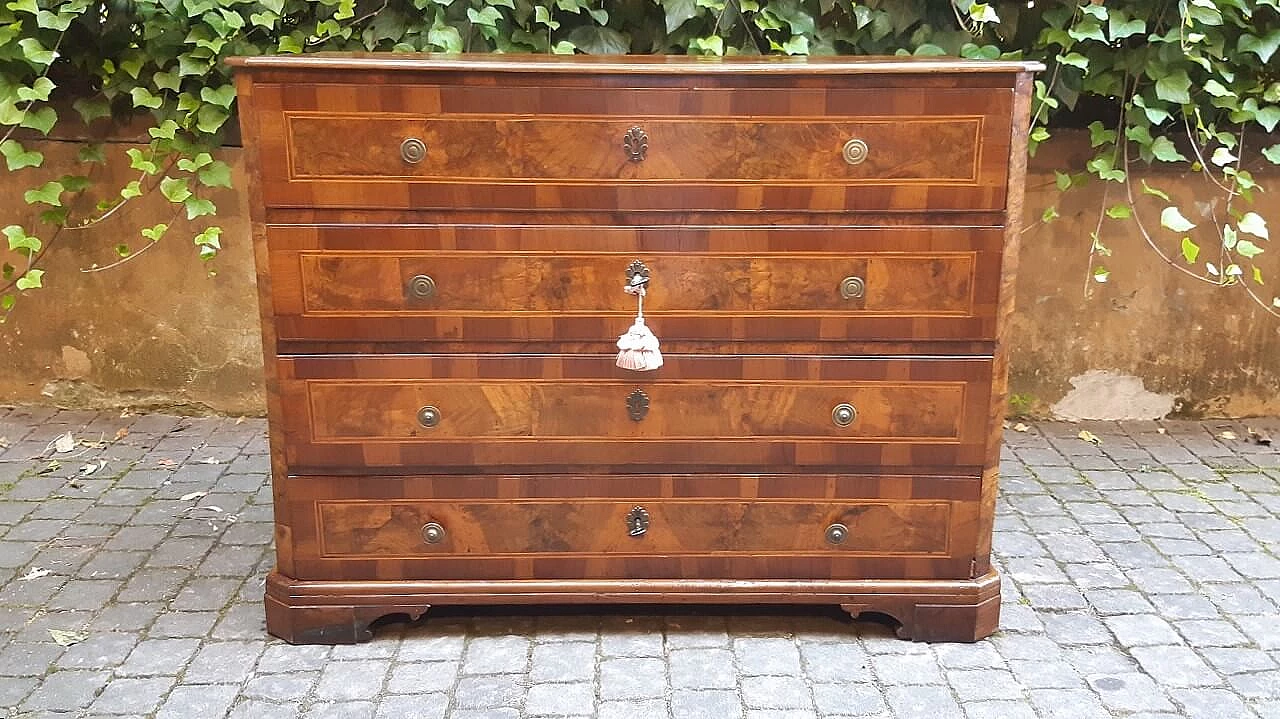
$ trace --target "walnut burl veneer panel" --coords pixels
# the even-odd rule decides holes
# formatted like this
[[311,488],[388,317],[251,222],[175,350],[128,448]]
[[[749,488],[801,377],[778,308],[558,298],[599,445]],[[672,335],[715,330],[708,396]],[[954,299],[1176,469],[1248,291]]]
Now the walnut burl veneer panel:
[[[981,465],[990,387],[989,360],[670,356],[661,370],[640,374],[616,368],[612,356],[494,356],[436,355],[408,357],[282,358],[279,371],[291,463],[310,468],[381,466],[455,468],[510,465],[794,465]],[[832,413],[842,402],[852,405],[858,414],[848,426],[837,426]],[[645,412],[639,420],[632,419],[630,397],[636,392],[644,394]],[[418,419],[421,408],[434,407],[439,423],[427,428]]]
[[[664,341],[751,340],[884,340],[930,338],[989,340],[993,338],[1001,232],[995,228],[743,228],[528,226],[467,226],[271,227],[269,236],[278,337],[289,340],[456,342],[491,342],[515,340],[612,342],[632,322],[636,299],[622,292],[627,264],[638,258],[650,268],[651,280],[645,306],[648,322]],[[865,283],[862,296],[844,297],[839,285],[850,276]],[[412,291],[414,277],[431,276],[435,291],[423,298]]]
[[[435,84],[258,84],[254,96],[263,153],[277,160],[263,165],[264,201],[268,207],[564,209],[699,210],[796,209],[827,212],[850,210],[970,210],[1003,208],[1012,93],[1009,89],[897,88],[675,87],[659,78],[632,77],[610,89],[566,86],[550,79],[542,85],[458,86]],[[644,133],[646,152],[633,160],[623,146],[624,136],[633,126]],[[401,144],[412,138],[423,142],[426,155],[414,162],[402,158]],[[844,145],[855,140],[865,144],[865,158],[853,164],[845,160]]]

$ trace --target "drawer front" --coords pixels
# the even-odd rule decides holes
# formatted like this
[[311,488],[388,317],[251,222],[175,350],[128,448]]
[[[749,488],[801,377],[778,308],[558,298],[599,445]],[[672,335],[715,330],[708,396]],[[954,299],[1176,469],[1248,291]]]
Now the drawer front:
[[988,340],[993,337],[1000,271],[1000,229],[916,228],[742,228],[448,227],[270,227],[268,236],[278,337],[284,340],[474,342],[533,340],[612,343],[630,324],[637,305],[634,297],[623,292],[628,264],[640,259],[651,272],[645,308],[649,324],[664,341],[828,340],[832,341],[937,339]]
[[290,464],[300,471],[328,468],[399,467],[479,471],[484,467],[568,465],[615,466],[628,473],[652,465],[743,466],[886,465],[981,466],[990,397],[991,361],[984,359],[839,359],[783,357],[670,356],[661,370],[641,374],[616,368],[612,356],[506,356],[439,355],[408,357],[295,357],[280,360],[279,373]]
[[[644,577],[676,578],[704,576],[826,578],[904,578],[950,567],[965,572],[974,547],[972,528],[977,509],[978,477],[939,477],[819,475],[647,475],[629,479],[589,476],[510,476],[452,480],[437,477],[293,478],[281,515],[288,523],[295,562],[303,575],[358,577],[376,563],[381,578],[423,579]],[[441,498],[466,481],[517,493],[522,499]],[[859,492],[842,500],[795,497],[791,485]],[[725,497],[671,497],[691,487],[729,492]],[[696,574],[706,568],[735,566],[734,574]],[[734,496],[737,490],[763,493],[750,499]],[[559,490],[560,496],[542,496],[544,489]],[[865,490],[885,492],[882,497],[862,495]]]
[[636,86],[604,89],[546,86],[347,85],[343,84],[255,85],[254,99],[261,142],[264,200],[271,207],[491,208],[512,209],[556,207],[605,210],[794,209],[807,211],[960,209],[993,210],[1004,208],[1012,91],[998,88],[693,88],[647,87],[637,78]]

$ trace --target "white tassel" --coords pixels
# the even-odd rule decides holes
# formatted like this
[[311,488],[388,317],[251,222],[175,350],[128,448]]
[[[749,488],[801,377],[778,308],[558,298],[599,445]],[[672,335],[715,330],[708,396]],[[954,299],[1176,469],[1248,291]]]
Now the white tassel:
[[636,371],[649,371],[659,369],[663,364],[663,359],[660,351],[658,339],[646,325],[643,316],[643,301],[646,291],[642,282],[637,282],[632,286],[625,287],[625,292],[638,296],[638,313],[634,324],[617,341],[619,352],[616,359],[616,365],[621,368]]
[[646,325],[642,316],[637,316],[635,323],[619,339],[617,343],[619,350],[616,361],[617,366],[624,369],[638,371],[656,370],[663,365],[663,359],[660,351],[658,339]]

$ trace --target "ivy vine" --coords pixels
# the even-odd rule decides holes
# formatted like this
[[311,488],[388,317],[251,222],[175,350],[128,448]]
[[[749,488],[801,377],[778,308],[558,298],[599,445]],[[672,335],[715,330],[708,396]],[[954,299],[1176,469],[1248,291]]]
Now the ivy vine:
[[[78,153],[80,172],[35,184],[23,194],[26,205],[40,209],[38,224],[7,223],[0,273],[0,319],[9,314],[19,297],[43,286],[44,254],[69,234],[121,218],[122,206],[157,191],[172,205],[171,214],[124,233],[134,238],[85,257],[85,271],[102,271],[133,260],[166,239],[177,218],[203,223],[189,241],[200,259],[213,260],[222,245],[211,189],[231,186],[230,168],[215,157],[234,121],[235,91],[224,60],[227,56],[318,51],[753,54],[901,54],[1044,60],[1050,68],[1037,82],[1031,152],[1048,139],[1058,119],[1086,111],[1098,117],[1088,128],[1095,153],[1084,166],[1057,173],[1057,186],[1064,191],[1093,180],[1114,188],[1115,201],[1100,209],[1097,228],[1087,240],[1092,282],[1107,282],[1105,235],[1110,222],[1133,222],[1156,256],[1175,270],[1216,286],[1241,290],[1253,301],[1280,317],[1280,304],[1255,261],[1269,239],[1267,221],[1254,205],[1262,190],[1249,169],[1262,161],[1280,165],[1280,147],[1273,133],[1280,122],[1280,0],[999,1],[847,0],[0,0],[0,147],[8,172],[34,172],[45,163],[36,143],[69,115],[84,123],[148,118],[150,142],[144,147],[83,143]],[[1173,164],[1199,174],[1218,199],[1207,213],[1186,211],[1160,188],[1132,180],[1136,165]],[[137,176],[119,187],[99,181],[105,162],[129,167]],[[1138,212],[1138,200],[1146,195],[1164,205],[1157,219]],[[1040,219],[1051,223],[1058,211],[1050,207]]]

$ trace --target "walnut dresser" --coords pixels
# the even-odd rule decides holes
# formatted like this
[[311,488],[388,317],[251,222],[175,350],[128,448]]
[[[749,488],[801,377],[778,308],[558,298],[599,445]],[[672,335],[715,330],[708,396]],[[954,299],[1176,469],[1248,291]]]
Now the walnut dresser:
[[[1011,307],[1033,64],[933,59],[434,56],[378,55],[235,58],[242,128],[247,150],[266,362],[278,563],[265,591],[268,631],[294,643],[339,643],[368,639],[370,622],[387,615],[419,616],[432,605],[499,603],[811,603],[891,615],[914,640],[976,640],[997,628],[1000,581],[989,560],[1008,355],[1002,334]],[[666,362],[653,372],[618,368],[615,343],[636,317],[638,297],[623,290],[637,274],[647,279],[644,313]]]

